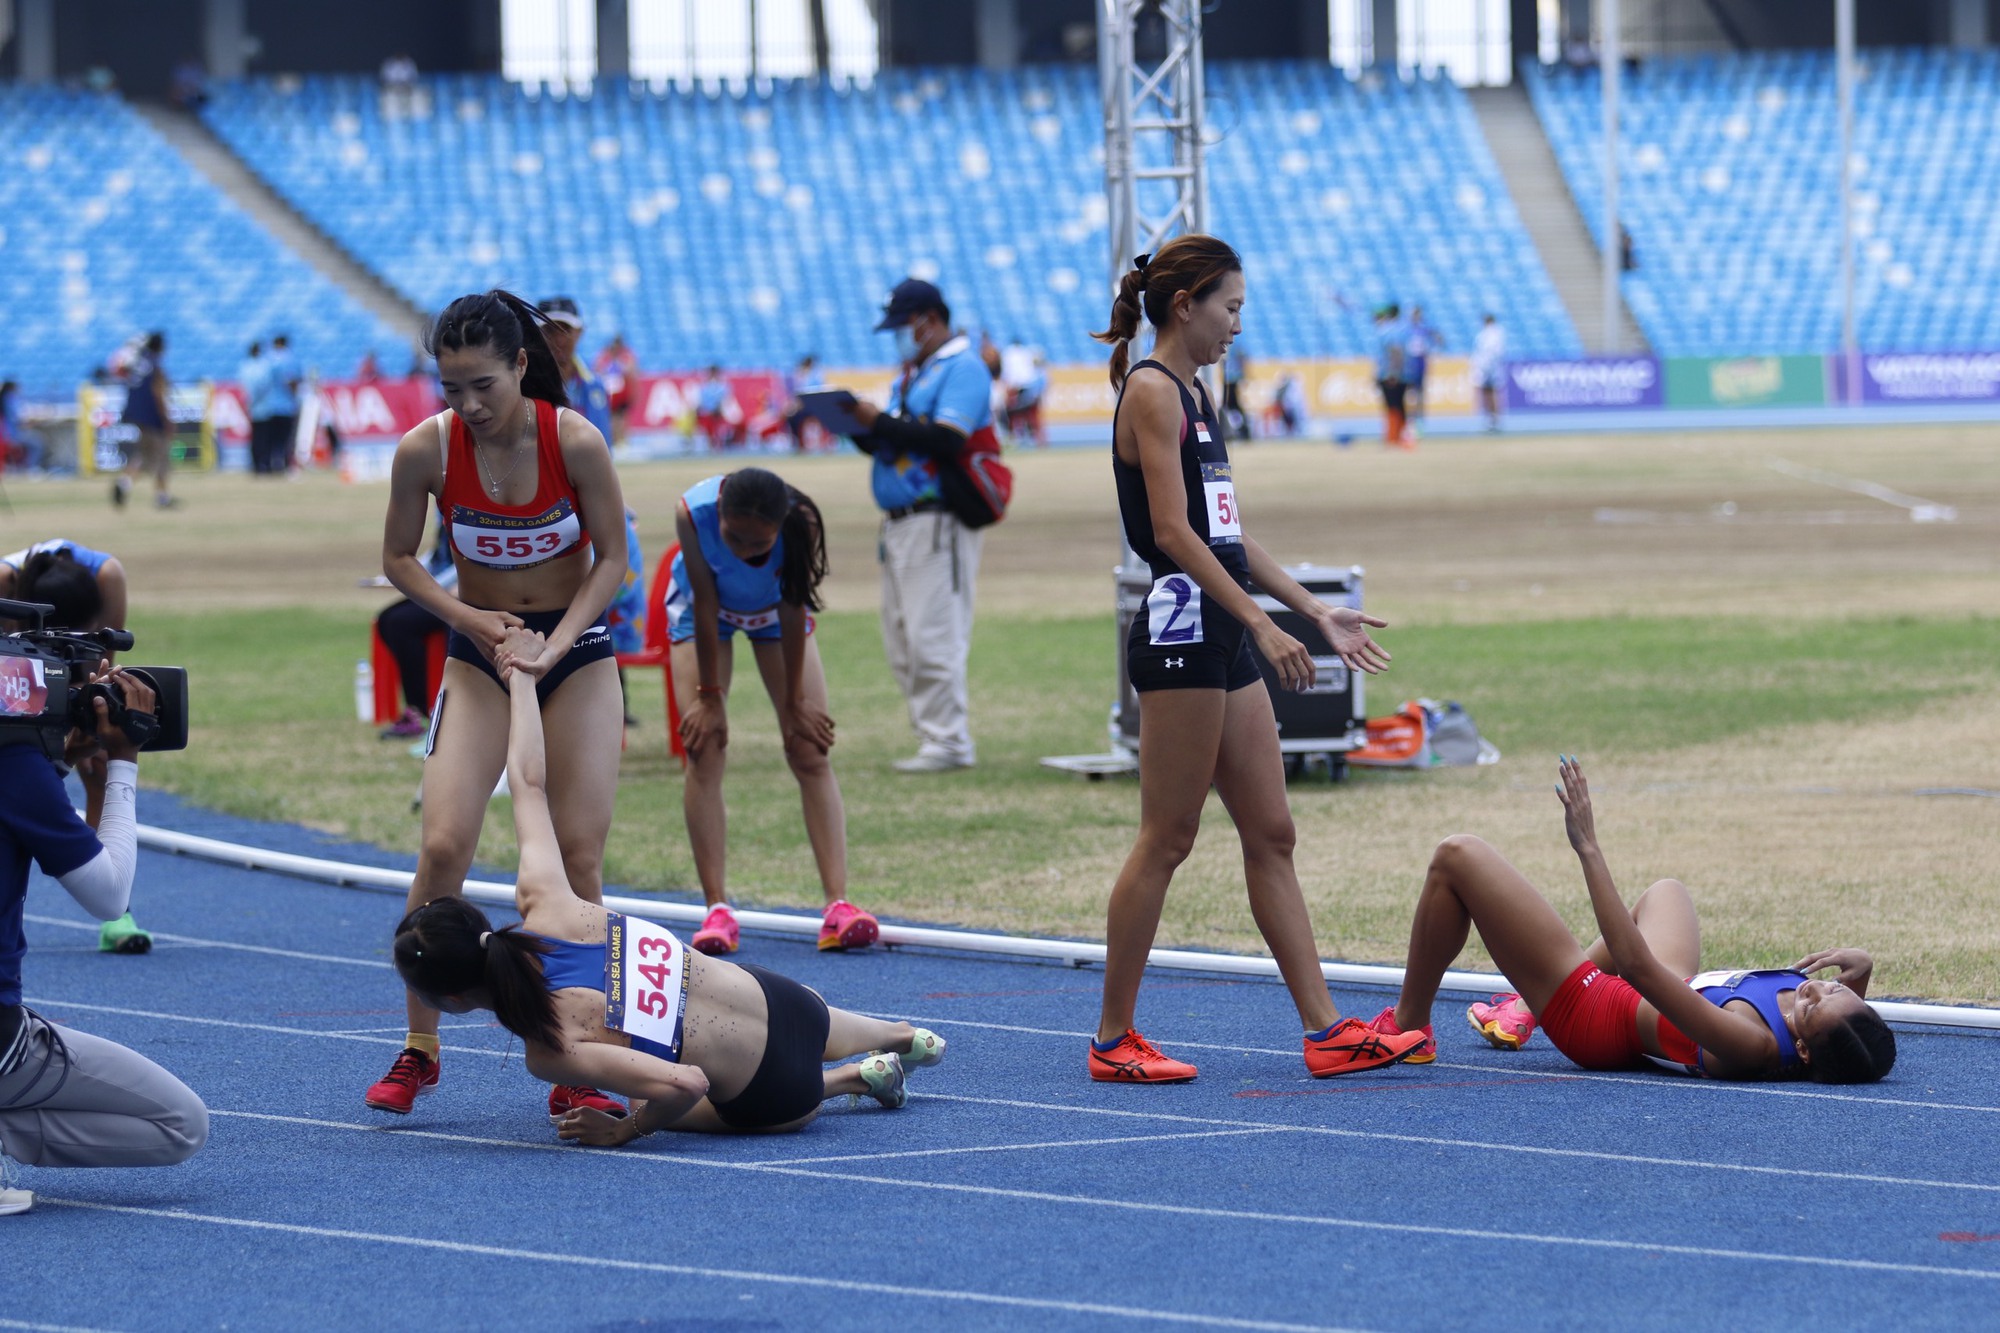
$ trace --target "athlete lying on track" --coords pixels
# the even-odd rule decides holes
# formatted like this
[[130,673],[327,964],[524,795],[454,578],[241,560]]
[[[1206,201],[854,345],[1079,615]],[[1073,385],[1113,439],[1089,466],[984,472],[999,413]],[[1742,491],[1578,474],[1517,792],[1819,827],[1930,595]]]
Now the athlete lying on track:
[[[458,897],[439,898],[410,912],[396,930],[395,965],[412,991],[447,1013],[492,1010],[502,1025],[523,1039],[529,1072],[553,1084],[600,1086],[634,1099],[629,1117],[581,1107],[553,1119],[563,1140],[613,1147],[662,1129],[726,1133],[791,1131],[808,1124],[826,1099],[845,1093],[871,1096],[889,1109],[903,1106],[905,1068],[937,1064],[946,1043],[929,1031],[834,1009],[804,985],[757,967],[742,967],[693,952],[659,925],[611,912],[573,894],[548,813],[541,715],[532,678],[512,665],[540,652],[540,636],[518,627],[509,631],[496,658],[512,697],[508,766],[519,850],[516,902],[524,922],[495,931],[479,908]],[[828,1071],[822,1064],[866,1053],[869,1058]]]
[[[1519,991],[1469,1008],[1471,1024],[1495,1046],[1519,1048],[1539,1021],[1558,1050],[1582,1068],[1598,1070],[1644,1067],[1648,1060],[1674,1071],[1730,1080],[1809,1078],[1826,1083],[1872,1082],[1883,1078],[1895,1063],[1895,1035],[1864,1000],[1873,961],[1860,949],[1830,949],[1807,955],[1790,969],[1700,973],[1699,925],[1691,896],[1679,880],[1659,880],[1626,909],[1597,842],[1588,784],[1575,759],[1564,758],[1558,788],[1570,841],[1581,863],[1602,937],[1582,949],[1549,903],[1496,849],[1472,836],[1445,839],[1433,855],[1413,923],[1404,983],[1398,1002],[1374,1020],[1382,1031],[1425,1030],[1440,979],[1474,925],[1493,960]],[[1429,1040],[1409,1062],[1434,1060],[1436,1043]],[[1836,980],[1810,980],[1807,973],[1838,968]]]

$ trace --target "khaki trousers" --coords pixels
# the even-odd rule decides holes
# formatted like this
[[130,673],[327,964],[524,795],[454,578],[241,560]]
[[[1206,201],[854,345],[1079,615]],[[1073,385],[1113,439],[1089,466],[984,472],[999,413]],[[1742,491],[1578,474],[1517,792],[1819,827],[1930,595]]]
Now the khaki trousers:
[[922,753],[939,755],[968,764],[975,753],[969,729],[966,666],[974,617],[974,589],[984,534],[967,527],[947,511],[938,509],[885,520],[879,547],[882,575],[882,630],[889,666],[905,698]]

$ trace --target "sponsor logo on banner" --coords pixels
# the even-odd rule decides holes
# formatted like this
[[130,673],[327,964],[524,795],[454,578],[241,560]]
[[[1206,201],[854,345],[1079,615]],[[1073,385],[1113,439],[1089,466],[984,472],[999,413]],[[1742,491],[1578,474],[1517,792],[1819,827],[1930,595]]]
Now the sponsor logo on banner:
[[1562,360],[1514,361],[1506,366],[1506,406],[1513,411],[1590,410],[1660,407],[1663,398],[1660,363],[1652,357],[1611,357]]
[[[1872,353],[1861,356],[1861,399],[1867,402],[1914,403],[1986,402],[2000,400],[2000,352],[1926,352],[1922,353]],[[1842,356],[1829,357],[1840,398],[1845,398],[1846,362]]]
[[[322,422],[337,431],[343,442],[395,441],[444,407],[431,381],[421,376],[403,379],[361,382],[324,380],[317,385],[324,412]],[[250,438],[250,416],[242,387],[233,383],[217,383],[208,406],[216,437],[225,443],[242,444]]]

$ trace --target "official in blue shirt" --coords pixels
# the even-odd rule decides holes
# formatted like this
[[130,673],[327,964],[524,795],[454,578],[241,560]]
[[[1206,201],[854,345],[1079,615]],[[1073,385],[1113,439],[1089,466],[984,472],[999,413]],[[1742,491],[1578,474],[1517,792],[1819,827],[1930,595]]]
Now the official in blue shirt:
[[931,773],[972,766],[976,755],[969,729],[966,669],[974,613],[974,588],[984,533],[961,522],[943,502],[938,479],[940,466],[952,466],[974,433],[992,430],[992,373],[967,337],[953,333],[949,308],[936,285],[912,277],[894,287],[876,331],[893,331],[902,368],[885,412],[866,402],[856,404],[855,417],[868,432],[854,443],[874,458],[870,484],[885,518],[878,550],[882,569],[882,627],[889,664],[904,695],[919,742],[917,755],[894,763],[898,772]]
[[1393,303],[1376,310],[1374,317],[1374,330],[1377,341],[1376,368],[1377,384],[1384,403],[1384,443],[1397,448],[1413,448],[1405,439],[1406,378],[1406,353],[1407,329],[1400,317],[1400,307]]
[[[272,338],[270,353],[264,359],[264,369],[250,402],[253,436],[252,471],[266,475],[286,475],[295,448],[300,407],[299,390],[303,373],[284,333]],[[259,450],[260,422],[262,446]]]
[[[135,792],[137,749],[99,704],[94,738],[73,732],[66,754],[83,780],[89,822],[77,816],[56,766],[33,739],[0,744],[0,1154],[31,1167],[169,1166],[195,1153],[207,1139],[207,1111],[198,1097],[170,1073],[129,1049],[65,1026],[59,1029],[23,1004],[24,912],[31,863],[39,864],[77,903],[99,919],[112,919],[127,910],[136,860]],[[117,670],[96,675],[120,691],[128,709],[145,714],[153,709],[154,693],[136,678]],[[0,1188],[0,1214],[24,1212],[33,1205],[32,1193]]]

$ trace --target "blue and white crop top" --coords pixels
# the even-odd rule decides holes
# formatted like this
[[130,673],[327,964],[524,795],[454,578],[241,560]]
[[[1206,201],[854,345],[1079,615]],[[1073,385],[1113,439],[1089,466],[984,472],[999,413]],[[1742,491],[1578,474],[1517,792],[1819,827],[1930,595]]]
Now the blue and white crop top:
[[[540,955],[544,984],[551,993],[565,989],[582,989],[604,992],[607,986],[606,943],[586,944],[558,939],[527,930],[523,927],[520,932],[542,943],[548,951]],[[631,1033],[627,1034],[632,1049],[674,1063],[680,1062],[681,1030],[677,1022],[672,1043],[665,1044]]]
[[[1790,1072],[1800,1064],[1795,1041],[1777,997],[1782,993],[1794,990],[1807,979],[1804,974],[1787,969],[1709,971],[1689,979],[1689,985],[1718,1009],[1737,999],[1751,1003],[1777,1041],[1781,1069]],[[1653,1057],[1657,1063],[1672,1069],[1705,1072],[1704,1051],[1662,1017],[1658,1033],[1666,1058]]]
[[[777,605],[781,599],[780,578],[784,556],[784,540],[782,531],[768,554],[755,566],[736,556],[727,546],[720,529],[719,499],[726,476],[720,475],[709,478],[688,489],[682,497],[699,541],[702,555],[713,574],[721,609],[742,612],[762,611]],[[688,587],[684,554],[677,554],[672,569],[672,580],[681,587]]]

